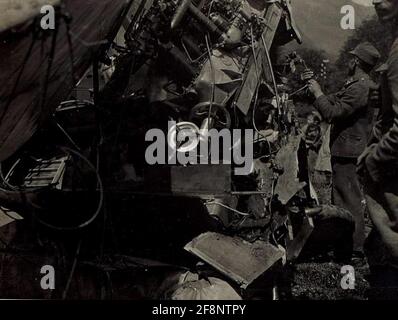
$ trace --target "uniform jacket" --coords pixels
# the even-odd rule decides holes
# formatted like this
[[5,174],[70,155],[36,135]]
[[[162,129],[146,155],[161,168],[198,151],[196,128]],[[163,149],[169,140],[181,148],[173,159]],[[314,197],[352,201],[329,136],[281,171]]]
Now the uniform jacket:
[[369,105],[369,97],[370,89],[377,87],[367,74],[364,74],[349,80],[340,91],[332,95],[324,95],[318,98],[315,102],[315,106],[322,115],[326,121],[332,124],[331,137],[331,155],[337,157],[358,158],[366,147],[371,130],[372,115],[372,111]]
[[387,63],[387,70],[382,77],[381,89],[382,93],[382,105],[380,115],[373,131],[373,136],[370,143],[377,143],[377,144],[369,156],[371,161],[375,163],[375,167],[377,167],[381,170],[393,171],[397,174],[398,164],[398,37],[395,38]]

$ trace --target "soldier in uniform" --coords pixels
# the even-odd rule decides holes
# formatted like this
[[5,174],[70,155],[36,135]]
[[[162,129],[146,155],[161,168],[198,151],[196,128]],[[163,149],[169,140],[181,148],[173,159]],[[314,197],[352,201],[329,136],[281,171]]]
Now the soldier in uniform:
[[[394,41],[387,62],[387,71],[382,75],[381,92],[381,110],[379,118],[372,132],[369,146],[358,161],[358,173],[364,178],[365,196],[370,216],[375,227],[368,239],[366,247],[367,255],[371,270],[371,283],[374,288],[389,288],[383,294],[383,298],[387,298],[388,293],[392,293],[394,299],[398,298],[398,178],[398,30],[398,0],[372,0],[381,22],[387,22],[392,24]],[[395,286],[395,290],[390,289]]]
[[349,64],[349,79],[341,90],[335,94],[329,95],[324,94],[317,80],[309,80],[309,89],[316,99],[314,105],[326,121],[332,124],[330,141],[333,175],[333,204],[349,211],[353,216],[356,225],[353,237],[353,257],[364,258],[365,224],[364,219],[363,196],[356,170],[357,160],[366,147],[371,128],[371,122],[373,111],[370,107],[369,98],[371,90],[377,86],[370,78],[369,74],[376,65],[380,57],[378,50],[368,42],[360,43],[351,53],[352,57]]

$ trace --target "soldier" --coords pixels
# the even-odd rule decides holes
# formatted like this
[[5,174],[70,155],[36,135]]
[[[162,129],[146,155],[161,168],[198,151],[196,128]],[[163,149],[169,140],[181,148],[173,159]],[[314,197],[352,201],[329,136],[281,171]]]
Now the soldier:
[[349,79],[344,86],[338,93],[326,96],[316,80],[309,80],[309,89],[316,99],[314,105],[326,121],[332,124],[330,141],[333,175],[333,204],[349,211],[353,216],[356,225],[353,237],[353,258],[364,258],[365,226],[363,204],[362,206],[363,195],[361,191],[360,184],[356,171],[357,160],[366,147],[371,128],[371,118],[372,111],[369,105],[369,96],[371,91],[376,85],[370,78],[369,74],[378,62],[380,55],[376,48],[366,41],[360,44],[351,52],[352,58],[349,64]]
[[[368,239],[367,253],[372,275],[372,286],[377,287],[393,287],[398,288],[398,35],[397,31],[398,15],[398,0],[372,0],[380,21],[392,23],[394,41],[387,62],[387,69],[383,76],[381,87],[382,104],[379,119],[372,133],[369,146],[358,161],[358,172],[364,177],[365,195],[370,216],[375,227]],[[388,293],[393,293],[394,297],[398,297],[397,293],[389,290]]]

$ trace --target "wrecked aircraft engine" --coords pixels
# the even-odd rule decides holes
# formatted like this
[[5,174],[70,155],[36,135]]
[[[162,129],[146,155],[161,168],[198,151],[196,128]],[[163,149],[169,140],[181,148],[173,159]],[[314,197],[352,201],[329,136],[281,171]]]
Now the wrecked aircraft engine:
[[[167,293],[192,271],[201,275],[210,275],[223,279],[246,299],[276,292],[282,266],[297,259],[314,228],[313,217],[321,211],[309,179],[305,138],[300,131],[284,73],[272,62],[280,47],[292,41],[302,41],[295,25],[289,1],[237,0],[161,0],[157,1],[134,1],[121,30],[124,39],[95,50],[93,74],[93,101],[78,100],[72,95],[70,100],[50,106],[53,115],[26,145],[4,158],[0,199],[3,226],[22,218],[15,230],[6,234],[10,241],[5,248],[28,245],[36,257],[30,262],[35,266],[50,264],[63,271],[58,282],[64,285],[52,293],[51,297],[152,298],[170,298],[176,296]],[[244,135],[233,141],[227,150],[254,148],[249,170],[245,175],[236,175],[236,164],[229,161],[203,163],[202,155],[207,159],[222,149],[221,143],[215,144],[208,134],[213,129],[227,134],[237,130],[252,130],[249,143]],[[186,163],[149,164],[145,156],[149,144],[145,137],[150,129],[162,130],[168,146],[172,145],[176,154],[184,155],[199,148],[200,143],[204,141],[213,146],[205,155],[199,151]],[[98,62],[110,65],[113,60],[116,66],[105,86],[99,91]],[[33,284],[25,292],[31,297],[43,294]],[[178,133],[187,129],[195,139],[177,139]],[[132,285],[131,290],[123,290],[126,281]],[[4,263],[3,274],[12,267]],[[79,288],[78,282],[86,283],[84,288]]]

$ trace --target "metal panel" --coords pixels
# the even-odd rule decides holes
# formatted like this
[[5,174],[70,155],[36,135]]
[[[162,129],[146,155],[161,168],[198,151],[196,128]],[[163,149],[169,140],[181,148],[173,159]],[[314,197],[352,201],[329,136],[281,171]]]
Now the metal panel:
[[[238,98],[236,103],[238,108],[246,115],[248,114],[250,107],[251,101],[252,101],[259,82],[257,78],[257,73],[255,61],[253,55],[249,60],[249,69],[245,77],[245,81]],[[276,3],[272,3],[268,8],[265,16],[265,20],[267,24],[266,28],[263,34],[264,39],[269,49],[270,48],[274,39],[276,32],[282,16],[283,9]],[[257,60],[259,64],[265,60],[261,57],[265,56],[263,45],[260,45],[257,51]],[[271,82],[270,74],[268,71],[270,67],[269,65],[262,65],[265,70],[266,80]]]
[[300,229],[291,241],[291,242],[288,243],[287,248],[287,259],[288,261],[292,261],[298,258],[312,233],[315,227],[314,224],[313,219],[309,217],[305,217],[302,224]]
[[231,192],[231,165],[223,165],[194,165],[185,167],[181,166],[160,166],[148,168],[144,175],[145,191],[159,193],[167,193],[175,195],[188,196],[202,196],[206,195],[214,197],[215,196],[221,196]]
[[234,238],[216,233],[204,233],[185,246],[185,250],[194,254],[237,283],[245,290],[249,285],[263,274],[284,256],[284,252],[278,248],[268,243],[261,241],[257,241],[254,243],[247,242],[240,238]]
[[276,185],[275,192],[282,204],[286,205],[295,194],[306,186],[308,182],[300,181],[299,174],[299,167],[298,152],[303,139],[300,135],[295,137],[291,137],[288,142],[279,152],[276,157],[275,162],[279,166],[283,169],[283,174],[281,174]]
[[5,226],[17,220],[23,220],[23,217],[22,217],[15,212],[7,209],[3,207],[0,207],[0,228]]

